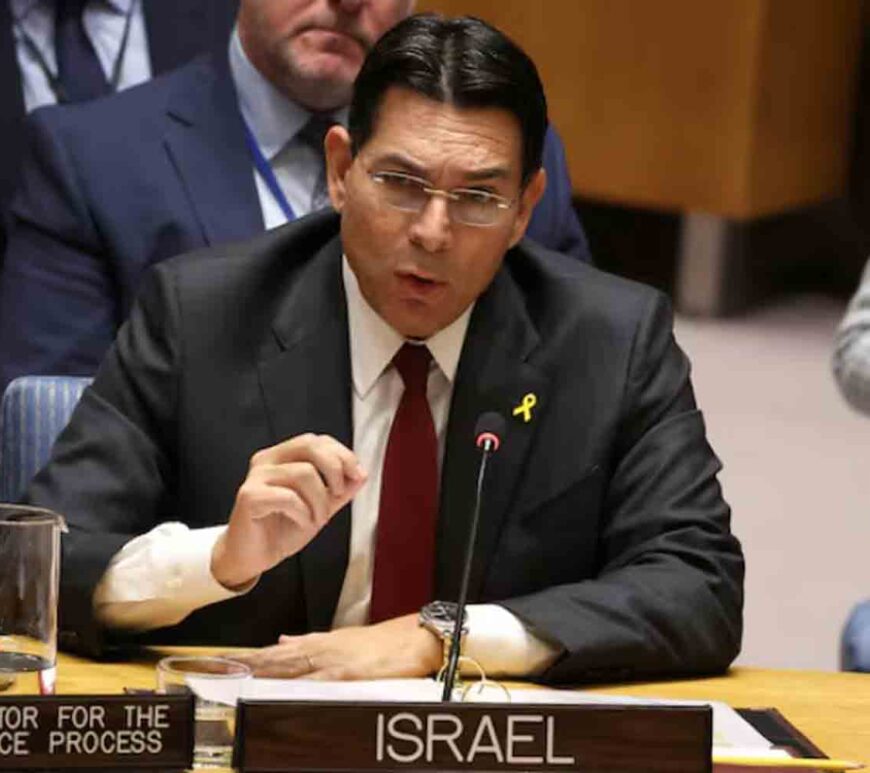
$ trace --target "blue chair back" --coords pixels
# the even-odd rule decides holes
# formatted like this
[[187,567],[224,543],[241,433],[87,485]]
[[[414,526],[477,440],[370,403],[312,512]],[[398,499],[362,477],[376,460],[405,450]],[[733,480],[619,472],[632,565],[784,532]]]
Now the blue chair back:
[[14,502],[20,499],[33,476],[48,460],[54,441],[65,426],[84,390],[91,382],[92,378],[59,376],[26,376],[14,379],[8,386],[3,396],[0,408],[0,502]]

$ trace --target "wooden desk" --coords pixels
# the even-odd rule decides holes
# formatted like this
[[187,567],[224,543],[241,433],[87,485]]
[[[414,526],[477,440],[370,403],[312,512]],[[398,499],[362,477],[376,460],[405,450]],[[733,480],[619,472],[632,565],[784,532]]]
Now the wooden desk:
[[[726,676],[704,679],[623,685],[589,688],[592,692],[666,698],[720,700],[736,707],[776,707],[809,738],[831,757],[852,759],[870,763],[870,675],[857,674],[736,668]],[[98,663],[66,655],[59,657],[58,692],[63,694],[120,693],[124,687],[154,688],[154,665],[159,658],[171,651],[155,649],[145,652],[139,662],[119,663]],[[175,653],[187,650],[172,649]]]

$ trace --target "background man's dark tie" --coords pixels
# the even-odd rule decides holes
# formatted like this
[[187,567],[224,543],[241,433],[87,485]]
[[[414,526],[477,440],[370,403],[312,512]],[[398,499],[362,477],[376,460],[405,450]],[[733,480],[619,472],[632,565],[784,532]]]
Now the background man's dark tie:
[[91,99],[108,94],[111,90],[96,53],[83,25],[83,13],[87,0],[56,0],[55,15],[55,48],[58,70],[58,79],[65,102],[77,102]]
[[417,611],[426,603],[432,600],[434,575],[435,532],[438,496],[438,472],[437,439],[426,390],[431,354],[426,346],[417,346],[405,343],[392,361],[401,375],[405,388],[390,430],[384,461],[374,564],[374,574],[370,618],[372,623]]
[[300,131],[298,136],[303,143],[315,150],[320,161],[319,173],[312,192],[309,210],[313,212],[331,205],[327,183],[324,144],[325,133],[337,122],[331,114],[314,114]]

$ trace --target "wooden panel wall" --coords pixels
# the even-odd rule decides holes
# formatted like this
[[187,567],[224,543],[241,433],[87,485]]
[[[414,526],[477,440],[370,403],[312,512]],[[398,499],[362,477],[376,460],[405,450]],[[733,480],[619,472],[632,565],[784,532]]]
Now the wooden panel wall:
[[470,13],[494,23],[514,38],[536,61],[547,90],[551,117],[566,142],[572,178],[577,192],[589,197],[654,208],[709,212],[737,218],[757,217],[836,195],[844,189],[860,28],[861,0],[548,0],[421,0],[418,8],[451,14]]

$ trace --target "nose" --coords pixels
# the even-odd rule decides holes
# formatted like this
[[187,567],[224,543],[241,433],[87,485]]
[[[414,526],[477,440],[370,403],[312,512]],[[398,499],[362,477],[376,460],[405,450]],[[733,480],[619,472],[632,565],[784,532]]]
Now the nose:
[[409,236],[412,243],[431,253],[441,252],[449,248],[452,241],[452,227],[448,210],[448,202],[440,196],[431,196],[425,207],[414,219],[410,227]]

